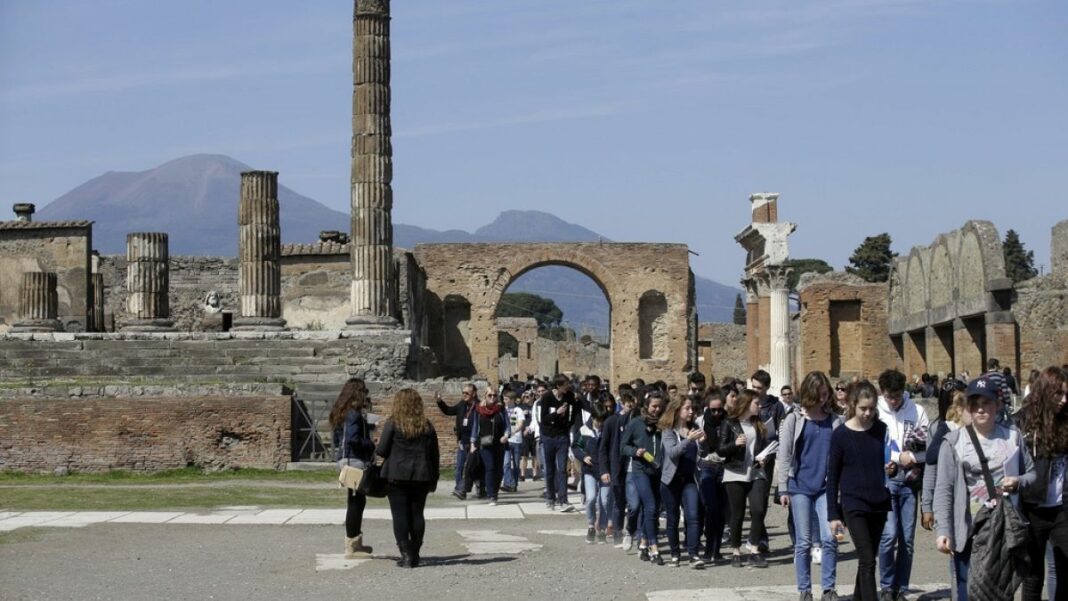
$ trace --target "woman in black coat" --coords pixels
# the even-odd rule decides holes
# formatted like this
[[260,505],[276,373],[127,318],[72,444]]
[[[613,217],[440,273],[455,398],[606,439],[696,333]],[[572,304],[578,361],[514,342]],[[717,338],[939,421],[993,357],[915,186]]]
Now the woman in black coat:
[[427,495],[436,488],[439,476],[439,451],[436,431],[424,414],[423,401],[415,390],[408,388],[397,391],[393,401],[392,413],[383,426],[380,440],[374,454],[382,458],[381,477],[387,481],[387,495],[391,509],[394,533],[401,556],[396,564],[401,567],[417,567],[420,562],[420,550],[423,544],[425,529],[424,511]]

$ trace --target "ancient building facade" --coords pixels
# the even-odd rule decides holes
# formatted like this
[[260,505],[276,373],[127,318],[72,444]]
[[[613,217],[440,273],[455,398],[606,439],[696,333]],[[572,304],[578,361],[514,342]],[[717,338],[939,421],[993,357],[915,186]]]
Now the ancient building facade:
[[444,375],[498,377],[498,334],[496,312],[500,298],[509,285],[525,272],[546,265],[561,265],[577,269],[592,278],[602,289],[610,305],[611,371],[602,375],[613,380],[640,377],[650,380],[679,381],[695,362],[696,317],[692,274],[689,268],[687,246],[675,244],[553,243],[545,244],[428,244],[416,246],[415,255],[427,278],[427,344],[439,359]]
[[708,378],[720,383],[727,378],[744,378],[750,375],[747,353],[747,338],[745,325],[722,323],[703,323],[699,325],[697,348],[697,369]]
[[987,221],[968,221],[962,228],[939,236],[928,246],[915,248],[895,261],[889,283],[888,332],[904,372],[910,376],[923,373],[940,374],[968,372],[972,376],[984,372],[987,358],[998,358],[1003,366],[1019,370],[1019,343],[1018,328],[1012,311],[1013,283],[1006,275],[1001,239],[994,225]]
[[1016,295],[1012,311],[1020,330],[1020,364],[1025,373],[1032,369],[1040,370],[1051,365],[1068,365],[1068,219],[1051,227],[1051,270],[1049,274],[1027,280],[1016,285]]

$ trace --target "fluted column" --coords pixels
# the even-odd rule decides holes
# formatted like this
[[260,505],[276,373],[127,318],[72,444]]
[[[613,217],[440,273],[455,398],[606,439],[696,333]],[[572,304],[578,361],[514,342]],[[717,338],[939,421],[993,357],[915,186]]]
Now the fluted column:
[[103,274],[93,272],[90,276],[90,294],[92,303],[90,307],[88,330],[94,332],[101,332],[105,331],[104,314],[105,309],[104,306],[105,302]]
[[62,323],[57,319],[58,313],[57,274],[53,272],[24,272],[21,277],[19,295],[19,321],[12,325],[11,332],[53,332],[62,330]]
[[771,338],[770,367],[772,393],[777,395],[781,387],[787,385],[792,385],[791,355],[789,339],[789,325],[790,321],[788,276],[792,270],[784,266],[775,265],[765,267],[770,291],[770,332]]
[[169,331],[174,328],[169,313],[169,234],[156,232],[128,233],[127,240],[127,295],[126,310],[130,317],[119,325],[121,330],[128,331]]
[[394,327],[399,324],[394,315],[395,299],[394,267],[392,253],[393,231],[391,218],[392,202],[392,160],[390,106],[390,0],[355,0],[353,31],[353,130],[351,174],[351,252],[353,271],[351,290],[352,315],[346,322],[352,327]]
[[277,172],[265,171],[250,171],[241,173],[239,213],[239,261],[240,317],[234,320],[234,330],[283,330],[286,322],[282,318],[280,256],[281,252],[279,217],[279,205],[277,195]]

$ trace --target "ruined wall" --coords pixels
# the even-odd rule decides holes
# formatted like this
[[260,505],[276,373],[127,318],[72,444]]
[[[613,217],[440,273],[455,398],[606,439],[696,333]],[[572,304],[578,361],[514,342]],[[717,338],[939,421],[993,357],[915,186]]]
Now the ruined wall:
[[884,283],[870,283],[850,274],[838,272],[825,274],[804,274],[799,284],[801,308],[800,323],[800,357],[797,371],[798,379],[810,371],[821,370],[833,379],[861,376],[871,378],[888,368],[901,367],[888,332],[888,285]]
[[[414,254],[427,276],[428,345],[436,352],[450,375],[480,374],[494,378],[498,377],[497,334],[494,315],[501,296],[510,283],[527,271],[545,265],[563,265],[583,271],[602,287],[611,307],[612,369],[604,376],[614,381],[639,377],[651,380],[679,381],[690,368],[688,357],[691,343],[688,321],[693,306],[687,246],[675,244],[615,244],[576,243],[572,244],[418,244]],[[655,299],[657,294],[664,296],[663,312],[647,310],[648,322],[641,321],[640,300],[643,295]],[[647,359],[642,358],[640,335],[643,329],[649,333]]]
[[0,400],[0,469],[33,472],[51,471],[57,468],[93,472],[115,469],[150,471],[191,466],[209,469],[247,468],[281,469],[290,458],[290,397],[286,396],[246,397],[65,399],[61,400],[24,399]]
[[18,303],[21,273],[32,271],[57,272],[58,317],[68,331],[82,331],[86,329],[88,309],[91,305],[89,286],[89,274],[91,270],[92,222],[26,222],[0,222],[0,333],[7,331],[18,319]]
[[1041,370],[1048,366],[1068,364],[1068,219],[1055,225],[1051,233],[1051,259],[1052,269],[1049,275],[1033,278],[1015,285],[1016,297],[1012,310],[1019,329],[1020,351],[1020,369],[1025,378],[1030,369]]
[[[729,378],[744,378],[748,376],[747,346],[746,325],[740,325],[724,323],[704,323],[699,325],[698,344],[698,369],[708,378],[714,378],[717,383]],[[682,382],[677,382],[681,387]]]

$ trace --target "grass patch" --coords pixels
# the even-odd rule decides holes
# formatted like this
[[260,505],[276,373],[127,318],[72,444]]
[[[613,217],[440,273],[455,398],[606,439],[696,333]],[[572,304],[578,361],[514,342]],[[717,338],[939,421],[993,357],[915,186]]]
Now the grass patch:
[[[308,489],[276,488],[256,486],[201,487],[193,488],[115,488],[97,485],[84,485],[73,494],[50,487],[10,487],[0,489],[0,507],[12,511],[72,511],[207,510],[222,506],[251,505],[264,507],[321,508],[344,508],[347,501],[343,489],[328,487]],[[369,506],[386,505],[385,499],[369,499]]]
[[5,532],[0,532],[0,545],[9,544],[13,544],[32,541],[40,537],[44,530],[43,528],[38,528],[29,527]]
[[[332,484],[336,482],[338,476],[333,470],[313,471],[284,471],[261,469],[241,469],[208,471],[190,467],[147,473],[120,470],[98,473],[83,473],[75,472],[65,476],[61,476],[13,471],[0,471],[0,485],[9,484],[67,485],[74,484],[104,484],[109,483],[154,485],[193,482],[258,481]],[[455,470],[446,469],[441,472],[441,480],[454,480]]]

